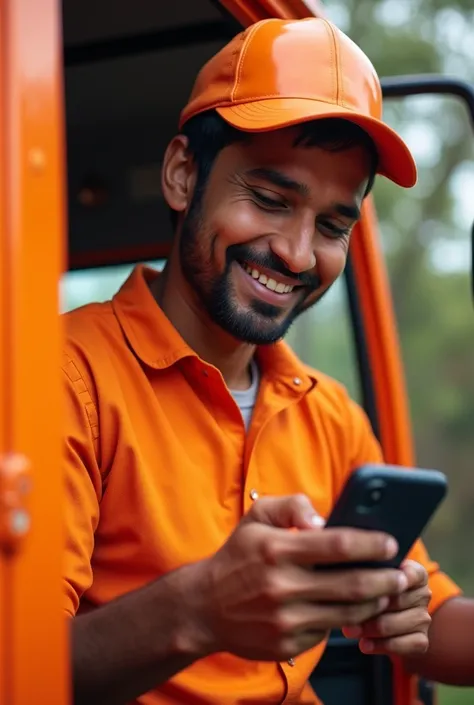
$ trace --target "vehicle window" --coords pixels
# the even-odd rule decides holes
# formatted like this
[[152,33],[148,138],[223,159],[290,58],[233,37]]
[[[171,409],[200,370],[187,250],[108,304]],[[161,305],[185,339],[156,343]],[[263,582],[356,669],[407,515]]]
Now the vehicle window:
[[[60,310],[64,313],[89,303],[109,300],[117,291],[132,271],[134,265],[115,265],[67,272],[63,277],[60,287]],[[163,259],[147,263],[156,269],[161,270],[164,264]]]
[[323,299],[297,319],[288,333],[287,341],[293,349],[304,362],[332,377],[344,384],[353,398],[360,402],[361,395],[355,345],[348,301],[347,289],[342,276],[333,286]]
[[[386,101],[385,119],[402,133],[415,154],[419,168],[419,183],[413,190],[404,191],[382,179],[376,184],[375,197],[401,343],[418,463],[421,467],[433,467],[447,472],[450,482],[450,494],[427,534],[426,543],[444,568],[471,595],[474,591],[474,565],[472,561],[474,490],[472,479],[474,399],[474,315],[470,278],[471,256],[470,233],[474,219],[474,138],[465,107],[455,98],[439,96],[416,96]],[[442,705],[473,702],[473,691],[440,689]]]

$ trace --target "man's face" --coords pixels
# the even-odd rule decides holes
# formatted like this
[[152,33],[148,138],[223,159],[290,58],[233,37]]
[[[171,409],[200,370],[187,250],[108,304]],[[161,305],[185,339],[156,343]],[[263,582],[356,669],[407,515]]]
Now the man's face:
[[283,337],[297,316],[318,301],[342,272],[346,261],[351,230],[357,219],[370,174],[370,158],[364,148],[358,146],[339,152],[329,151],[318,147],[294,146],[297,131],[289,129],[255,135],[249,142],[233,144],[218,154],[202,194],[197,192],[183,222],[179,244],[181,269],[198,306],[216,323],[235,339],[252,344],[269,344]]

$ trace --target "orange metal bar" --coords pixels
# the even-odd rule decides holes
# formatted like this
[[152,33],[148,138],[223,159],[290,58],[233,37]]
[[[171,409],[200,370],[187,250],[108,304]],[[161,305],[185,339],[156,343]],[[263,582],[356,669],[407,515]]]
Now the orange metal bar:
[[322,14],[322,8],[318,0],[312,0],[311,4],[318,8],[318,12],[312,11],[303,0],[221,0],[220,4],[224,6],[244,27],[260,20],[272,17],[277,17],[285,19],[298,19]]
[[[4,391],[6,387],[7,376],[5,355],[6,347],[7,318],[6,289],[6,254],[5,250],[6,234],[5,230],[6,224],[5,218],[6,204],[4,164],[1,157],[5,152],[5,93],[4,89],[6,72],[5,61],[5,26],[2,3],[0,0],[0,458],[4,455],[6,448],[6,430],[7,400]],[[6,673],[7,675],[9,665],[7,661],[8,650],[9,630],[7,620],[8,609],[7,600],[7,559],[0,547],[0,705],[7,705],[8,701]],[[2,489],[0,480],[0,493]]]
[[[374,385],[382,447],[387,462],[408,466],[415,463],[409,410],[401,355],[388,277],[381,249],[375,210],[371,196],[363,206],[363,216],[352,237],[351,250],[356,278],[371,369]],[[409,705],[417,702],[417,679],[408,675],[398,659],[393,659],[394,673],[394,705]]]
[[0,5],[4,26],[2,41],[5,132],[3,146],[5,190],[4,210],[6,221],[4,228],[6,287],[10,315],[5,348],[9,355],[7,387],[2,390],[2,401],[8,405],[9,420],[7,441],[9,451],[27,458],[32,485],[29,509],[31,528],[11,556],[7,565],[9,587],[8,608],[11,631],[9,636],[8,705],[63,705],[67,702],[69,686],[66,621],[61,612],[61,571],[63,544],[61,512],[62,497],[61,452],[60,324],[58,314],[58,284],[63,262],[64,223],[63,116],[62,50],[59,0],[3,0]]
[[372,199],[368,197],[363,208],[363,216],[353,235],[351,249],[355,269],[374,386],[380,426],[381,440],[387,462],[411,466],[414,461],[414,452],[409,409],[406,391],[404,373],[388,277],[381,249],[375,210]]

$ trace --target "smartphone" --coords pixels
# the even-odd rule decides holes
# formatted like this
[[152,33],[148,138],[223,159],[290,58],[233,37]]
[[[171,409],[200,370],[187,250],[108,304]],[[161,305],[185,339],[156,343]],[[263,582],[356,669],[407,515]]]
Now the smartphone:
[[448,485],[446,476],[440,471],[381,465],[365,465],[352,473],[341,493],[326,523],[326,527],[347,527],[384,532],[394,537],[399,544],[399,552],[393,559],[383,562],[360,564],[344,564],[344,568],[353,567],[399,567],[416,541],[420,537],[447,493]]

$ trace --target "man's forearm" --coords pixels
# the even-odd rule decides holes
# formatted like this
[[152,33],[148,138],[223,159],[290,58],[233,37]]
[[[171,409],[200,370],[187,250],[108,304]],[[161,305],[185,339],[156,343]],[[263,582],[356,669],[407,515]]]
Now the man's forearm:
[[451,685],[466,686],[474,686],[474,600],[459,597],[448,601],[438,609],[434,615],[430,631],[430,646],[428,652],[406,662],[406,666],[409,671],[434,681]]
[[74,705],[124,705],[169,679],[174,675],[208,653],[207,637],[196,623],[194,613],[205,586],[196,583],[195,566],[187,566],[165,576],[156,582],[116,600],[96,610],[72,619],[72,641]]

